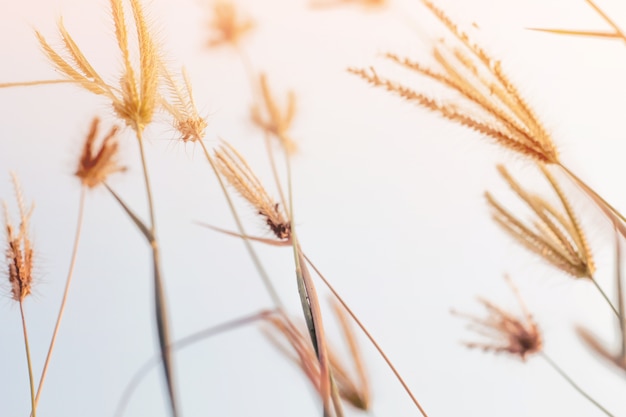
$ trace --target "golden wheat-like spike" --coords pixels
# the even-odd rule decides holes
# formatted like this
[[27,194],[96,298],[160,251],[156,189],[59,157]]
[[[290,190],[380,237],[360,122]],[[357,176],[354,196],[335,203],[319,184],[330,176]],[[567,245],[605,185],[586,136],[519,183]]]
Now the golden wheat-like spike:
[[139,56],[140,60],[139,65],[141,78],[140,91],[141,108],[140,112],[146,124],[150,122],[155,109],[157,94],[159,73],[158,75],[159,63],[158,51],[150,32],[143,9],[139,0],[130,0],[135,23],[139,48]]
[[498,165],[498,171],[512,189],[531,209],[537,216],[545,227],[550,231],[549,235],[553,237],[554,246],[562,248],[572,258],[580,259],[581,255],[572,245],[571,240],[571,236],[567,236],[561,228],[555,224],[547,214],[545,208],[547,204],[543,199],[538,196],[531,194],[522,188],[512,177],[503,165]]
[[558,197],[564,209],[574,232],[572,235],[576,242],[577,242],[580,254],[585,261],[589,270],[589,274],[592,275],[595,270],[595,266],[590,248],[585,234],[572,208],[570,203],[559,184],[545,166],[541,165],[540,168],[542,172],[551,185]]
[[493,198],[489,193],[485,194],[489,204],[494,210],[493,220],[519,243],[542,258],[550,264],[563,271],[575,277],[584,277],[586,271],[580,265],[578,259],[574,262],[563,252],[563,248],[559,242],[552,239],[547,239],[545,235],[539,234],[531,230],[497,202]]
[[107,85],[91,65],[64,26],[62,19],[59,19],[58,28],[65,46],[65,48],[69,53],[76,68],[78,68],[86,78],[94,84],[94,89],[102,89],[103,94],[107,89],[108,91]]
[[181,72],[183,83],[183,88],[173,77],[166,67],[162,66],[162,73],[165,80],[165,86],[168,92],[168,99],[163,98],[161,101],[163,106],[174,118],[174,126],[181,135],[182,142],[202,140],[207,124],[206,119],[200,116],[197,110],[193,96],[192,86],[184,67]]
[[137,84],[131,60],[128,38],[128,32],[126,24],[126,20],[122,3],[122,0],[110,0],[112,16],[114,21],[116,38],[123,59],[124,67],[124,71],[122,77],[122,83],[128,91],[128,95],[131,97],[137,97]]
[[268,226],[279,240],[289,240],[291,236],[291,226],[288,220],[288,216],[281,210],[280,205],[271,198],[242,155],[230,145],[225,143],[220,148],[215,151],[215,155],[219,171],[226,179],[228,183],[264,217]]

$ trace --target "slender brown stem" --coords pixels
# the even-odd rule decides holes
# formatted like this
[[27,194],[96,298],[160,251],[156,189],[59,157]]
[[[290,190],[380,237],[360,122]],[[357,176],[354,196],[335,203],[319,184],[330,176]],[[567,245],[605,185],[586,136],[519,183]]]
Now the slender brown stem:
[[601,405],[587,393],[578,385],[546,354],[543,351],[539,353],[542,358],[558,373],[577,391],[584,397],[596,406],[600,410],[608,416],[615,417]]
[[56,322],[41,375],[34,404],[37,406],[39,401],[43,386],[46,377],[52,354],[58,334],[69,294],[69,290],[73,275],[77,258],[79,244],[83,222],[85,201],[86,192],[86,188],[83,186],[80,193],[78,216],[73,248],[64,291]]
[[208,162],[217,178],[219,184],[226,199],[240,235],[241,235],[245,246],[256,268],[260,275],[264,285],[275,307],[282,310],[283,308],[283,304],[273,284],[261,262],[259,257],[251,243],[250,240],[245,237],[246,235],[243,225],[226,187],[213,159],[208,151],[207,147],[203,141],[199,141]]
[[595,278],[591,276],[591,280],[598,291],[606,302],[610,307],[616,316],[619,322],[621,320],[620,315],[620,314],[607,295],[604,291],[599,285]]
[[156,235],[155,232],[156,231],[154,208],[152,192],[149,177],[142,134],[140,130],[137,130],[137,138],[139,143],[142,168],[147,196],[149,209],[150,221],[150,230],[152,233],[154,239]]
[[32,368],[32,364],[28,339],[26,322],[23,307],[23,303],[20,299],[19,304],[22,324],[27,363],[29,375],[30,388],[31,398],[31,413],[33,417],[36,417],[36,410],[35,393],[33,373]]
[[303,254],[304,258],[341,304],[370,341],[385,361],[407,393],[415,405],[421,413],[423,417],[427,417],[426,413],[396,368],[380,346],[371,334],[334,288],[307,256]]

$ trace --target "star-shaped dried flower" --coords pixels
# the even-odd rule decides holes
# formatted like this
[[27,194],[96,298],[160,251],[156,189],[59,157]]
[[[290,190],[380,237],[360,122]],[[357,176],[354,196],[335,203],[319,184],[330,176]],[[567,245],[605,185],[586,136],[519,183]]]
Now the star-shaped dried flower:
[[75,174],[81,181],[85,187],[93,188],[105,182],[109,175],[119,172],[125,171],[125,168],[120,166],[117,161],[119,146],[117,139],[118,127],[114,126],[100,142],[99,150],[96,147],[96,137],[98,133],[99,122],[99,118],[93,118],[89,132],[86,136],[78,166]]
[[512,314],[483,298],[477,300],[487,309],[487,318],[482,318],[452,311],[456,315],[467,318],[470,322],[469,327],[477,333],[492,340],[491,342],[469,342],[463,343],[470,348],[476,348],[497,353],[504,352],[517,356],[524,360],[529,356],[542,350],[542,338],[538,327],[525,305],[513,283],[506,277],[520,305],[523,315],[519,317]]

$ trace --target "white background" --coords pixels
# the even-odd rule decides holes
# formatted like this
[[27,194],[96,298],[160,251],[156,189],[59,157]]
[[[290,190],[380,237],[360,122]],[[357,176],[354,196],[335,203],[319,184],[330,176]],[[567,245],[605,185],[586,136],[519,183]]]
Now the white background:
[[[527,361],[466,350],[458,341],[476,339],[449,310],[453,308],[482,315],[474,296],[481,295],[513,309],[518,306],[501,276],[511,274],[544,332],[546,352],[615,415],[625,415],[624,379],[586,351],[573,331],[575,325],[585,325],[609,342],[615,342],[611,313],[589,282],[573,280],[521,249],[491,221],[482,193],[488,189],[510,206],[522,209],[495,171],[496,163],[506,163],[524,184],[546,190],[530,164],[469,131],[370,86],[347,72],[346,67],[376,65],[383,74],[396,74],[379,56],[388,50],[428,61],[430,41],[446,33],[417,1],[394,2],[386,11],[364,11],[356,6],[312,11],[303,0],[240,0],[239,5],[258,25],[243,45],[255,70],[266,71],[275,92],[296,91],[300,108],[292,132],[301,149],[293,160],[296,223],[303,246],[385,348],[430,416],[591,416],[602,415],[538,357]],[[624,189],[626,45],[618,41],[563,37],[527,31],[524,27],[608,28],[583,0],[517,1],[449,0],[438,3],[466,28],[476,22],[481,31],[471,30],[498,57],[552,132],[564,162],[618,208],[626,208]],[[39,416],[111,416],[125,386],[140,365],[155,353],[149,253],[140,235],[104,189],[89,192],[83,238],[68,307],[38,411]],[[33,237],[36,247],[36,287],[25,303],[36,376],[40,372],[60,301],[72,245],[80,186],[72,174],[92,116],[102,116],[105,128],[115,121],[108,103],[71,85],[0,90],[0,197],[13,205],[9,169],[18,173],[27,200],[34,200]],[[215,180],[197,146],[179,143],[164,114],[157,125],[146,132],[171,320],[175,338],[269,307],[271,303],[240,241],[196,226],[195,220],[235,228]],[[184,416],[320,416],[319,405],[307,380],[268,343],[254,324],[208,340],[175,355],[182,411]],[[249,122],[250,87],[238,55],[231,48],[206,49],[210,8],[201,2],[154,0],[145,6],[168,61],[175,68],[186,65],[200,109],[208,118],[207,144],[214,146],[220,136],[237,146],[269,187],[272,182],[260,132]],[[33,29],[38,29],[55,45],[59,45],[55,24],[60,17],[96,68],[114,82],[120,68],[108,3],[102,0],[0,0],[0,82],[58,78],[38,48]],[[18,306],[10,297],[7,282],[0,304],[0,416],[27,416],[29,393]],[[371,379],[374,416],[419,415],[373,348],[360,338]],[[599,282],[613,295],[612,235],[604,220],[579,193],[567,187],[596,253]],[[137,146],[130,129],[124,130],[121,161],[130,169],[110,182],[138,212],[147,217]],[[290,250],[257,247],[291,312],[300,313]],[[135,394],[125,416],[167,416],[160,371],[153,371]],[[265,233],[253,210],[241,203],[242,217],[257,234]],[[619,22],[626,10],[618,0],[600,3]]]

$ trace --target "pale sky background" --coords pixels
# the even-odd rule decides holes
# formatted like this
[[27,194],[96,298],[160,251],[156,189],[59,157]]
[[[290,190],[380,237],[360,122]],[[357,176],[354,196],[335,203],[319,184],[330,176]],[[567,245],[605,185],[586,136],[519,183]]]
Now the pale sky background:
[[[519,247],[491,221],[482,192],[489,188],[502,202],[521,208],[496,172],[496,163],[506,163],[524,185],[544,187],[529,163],[469,131],[370,86],[346,72],[346,67],[376,65],[382,74],[395,74],[379,56],[387,50],[427,60],[429,41],[446,33],[417,1],[392,1],[388,10],[372,12],[354,6],[312,11],[303,0],[238,0],[239,6],[258,23],[243,47],[256,71],[266,71],[275,92],[296,91],[299,108],[292,135],[301,147],[293,162],[295,212],[300,242],[387,351],[430,416],[601,416],[598,410],[578,394],[538,356],[526,361],[467,350],[459,342],[476,338],[449,309],[484,314],[474,299],[479,294],[514,310],[518,306],[501,276],[511,274],[544,333],[545,349],[581,386],[617,416],[626,416],[625,380],[584,349],[573,328],[584,324],[609,342],[615,342],[612,315],[590,283],[562,275]],[[626,146],[626,46],[618,41],[568,38],[526,31],[524,27],[607,28],[583,0],[442,0],[437,2],[464,27],[480,26],[472,31],[499,59],[551,131],[565,163],[618,208],[626,209],[623,181]],[[38,411],[39,416],[111,417],[131,375],[156,351],[149,256],[145,242],[107,192],[99,188],[88,195],[83,238],[68,307]],[[40,372],[61,297],[71,251],[80,186],[72,174],[92,116],[99,115],[107,128],[115,120],[107,102],[69,85],[0,90],[0,197],[14,207],[9,171],[18,173],[27,201],[36,201],[32,231],[37,252],[37,284],[25,304],[36,376]],[[196,226],[196,220],[234,229],[227,206],[198,147],[177,142],[164,114],[146,133],[172,327],[175,338],[269,307],[271,303],[240,241]],[[251,325],[202,342],[176,354],[176,372],[183,416],[320,416],[319,405],[308,381]],[[208,117],[207,143],[212,147],[220,136],[237,146],[267,185],[272,184],[261,135],[248,119],[251,91],[238,55],[231,48],[207,49],[209,7],[201,0],[153,0],[145,6],[172,67],[187,67],[199,107]],[[120,62],[106,0],[0,0],[0,82],[57,78],[34,40],[35,27],[57,46],[56,22],[60,18],[96,68],[114,81]],[[29,391],[18,307],[4,284],[0,308],[0,416],[26,416],[29,410]],[[374,349],[359,336],[371,377],[374,416],[415,416],[419,414]],[[612,235],[605,221],[573,188],[567,187],[596,254],[599,282],[613,295]],[[147,216],[137,146],[130,129],[123,131],[121,160],[130,170],[111,179],[111,184],[143,217]],[[300,314],[291,250],[257,247],[291,313]],[[124,416],[167,416],[160,370],[155,370],[144,379]],[[626,5],[618,0],[605,0],[598,3],[625,28]],[[262,223],[243,202],[240,210],[250,230],[263,235]],[[330,313],[326,315],[332,337],[337,338]]]

